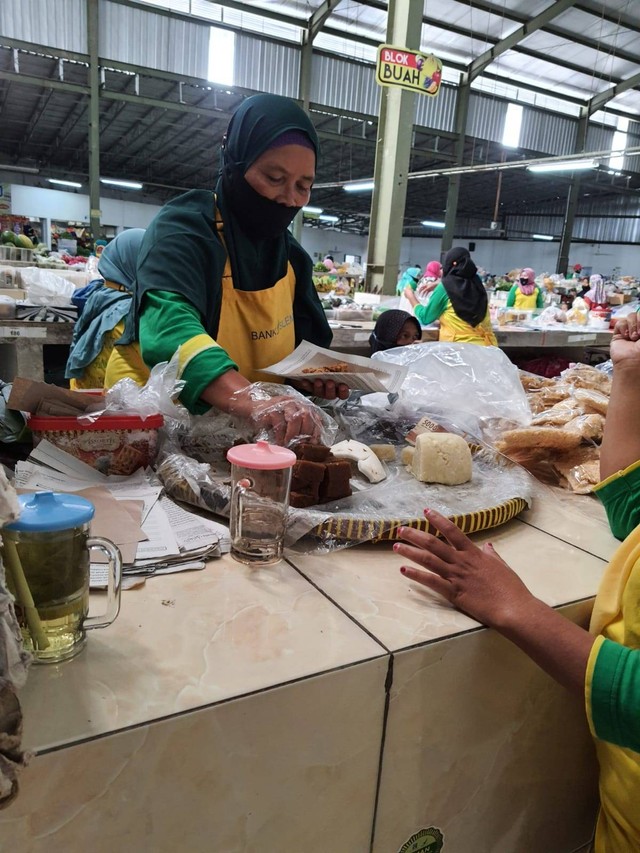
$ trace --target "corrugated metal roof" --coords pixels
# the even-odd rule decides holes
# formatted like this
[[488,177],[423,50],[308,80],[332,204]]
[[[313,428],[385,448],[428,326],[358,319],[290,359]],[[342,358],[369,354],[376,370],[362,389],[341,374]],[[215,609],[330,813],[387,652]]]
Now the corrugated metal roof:
[[64,0],[64,3],[44,3],[40,0],[21,0],[20,4],[5,2],[0,3],[0,33],[6,37],[75,52],[86,52],[87,46],[86,0]]
[[520,148],[532,151],[543,151],[548,154],[563,155],[574,153],[577,130],[577,121],[560,116],[525,107],[523,111],[520,140]]
[[105,0],[100,0],[100,56],[122,62],[146,66],[189,76],[207,78],[210,28],[205,25],[155,14],[150,11],[132,8]]
[[300,61],[300,53],[296,48],[285,46],[243,34],[237,34],[236,41],[234,72],[235,85],[245,88],[297,98]]

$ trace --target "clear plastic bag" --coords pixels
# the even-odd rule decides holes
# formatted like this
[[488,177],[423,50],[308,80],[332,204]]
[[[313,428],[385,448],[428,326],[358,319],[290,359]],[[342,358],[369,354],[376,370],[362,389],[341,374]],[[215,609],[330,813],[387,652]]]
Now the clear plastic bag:
[[75,290],[74,285],[63,277],[49,270],[28,267],[21,271],[22,283],[27,292],[28,301],[35,305],[71,306],[71,298]]
[[229,410],[240,437],[248,441],[263,440],[283,446],[292,446],[299,442],[316,442],[329,446],[333,444],[337,431],[337,426],[328,413],[290,386],[272,383],[257,382],[233,394],[229,402]]
[[504,352],[496,347],[484,347],[473,344],[461,344],[442,342],[429,342],[375,353],[373,359],[408,366],[408,373],[400,393],[400,401],[406,406],[427,408],[429,412],[457,425],[458,431],[481,438],[483,422],[494,421],[524,425],[530,423],[531,415],[525,392],[520,381],[518,368],[511,362]]

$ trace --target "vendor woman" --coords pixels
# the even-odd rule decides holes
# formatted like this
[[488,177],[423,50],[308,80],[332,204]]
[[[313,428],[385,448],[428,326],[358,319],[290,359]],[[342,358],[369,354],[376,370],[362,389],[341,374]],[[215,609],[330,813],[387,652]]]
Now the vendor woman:
[[471,343],[488,346],[497,346],[497,341],[491,327],[487,294],[468,251],[462,247],[453,247],[447,254],[444,261],[442,282],[436,286],[427,305],[421,305],[410,287],[405,288],[404,294],[413,307],[414,315],[422,325],[428,325],[436,320],[440,321],[439,340],[460,343]]
[[[178,349],[180,378],[186,382],[179,399],[192,413],[202,413],[212,407],[260,421],[262,413],[273,426],[273,401],[253,401],[249,393],[240,393],[256,380],[274,381],[260,371],[290,354],[303,339],[326,348],[333,337],[313,284],[311,259],[287,230],[296,213],[308,202],[315,175],[318,139],[308,115],[292,101],[281,96],[262,94],[246,99],[232,118],[222,144],[222,166],[215,192],[194,189],[166,204],[148,228],[139,256],[133,312],[109,362],[105,384],[109,387],[125,376],[144,384],[153,365],[170,360]],[[304,432],[310,408],[283,396],[276,416],[287,424],[287,436]],[[329,398],[348,396],[346,385],[319,381],[305,381],[302,389]]]
[[506,305],[521,310],[527,310],[542,309],[544,306],[544,295],[541,288],[536,285],[535,280],[535,274],[532,268],[523,268],[520,273],[518,279],[509,292]]

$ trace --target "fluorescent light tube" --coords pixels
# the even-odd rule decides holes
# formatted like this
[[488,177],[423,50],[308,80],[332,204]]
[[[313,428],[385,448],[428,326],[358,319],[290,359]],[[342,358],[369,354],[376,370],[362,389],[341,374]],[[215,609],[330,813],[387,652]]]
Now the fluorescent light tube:
[[554,239],[552,235],[538,234],[532,234],[532,238],[538,240],[551,241]]
[[49,178],[45,179],[50,183],[58,185],[76,188],[81,188],[82,184],[77,182],[60,179],[53,179]]
[[435,221],[425,220],[420,223],[425,227],[438,228],[445,228],[445,222]]
[[107,184],[127,188],[139,190],[143,188],[142,183],[131,181],[115,179],[100,178],[100,183]]
[[323,212],[323,208],[319,207],[311,206],[304,206],[302,209],[302,213],[310,215],[318,215]]
[[375,185],[373,181],[365,181],[361,182],[356,182],[344,185],[343,188],[346,191],[353,192],[357,192],[372,191]]
[[586,170],[595,168],[597,164],[593,159],[585,160],[561,161],[531,165],[527,167],[529,171],[538,173],[562,171],[571,171]]
[[318,217],[320,221],[326,222],[329,223],[335,223],[339,222],[339,218],[338,216],[323,214]]

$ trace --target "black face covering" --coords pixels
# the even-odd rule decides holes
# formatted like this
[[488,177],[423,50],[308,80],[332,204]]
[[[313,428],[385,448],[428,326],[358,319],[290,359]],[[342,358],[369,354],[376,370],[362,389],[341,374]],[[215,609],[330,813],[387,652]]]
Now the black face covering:
[[288,206],[266,198],[258,193],[246,180],[243,174],[233,168],[225,167],[222,174],[223,189],[227,203],[236,217],[241,228],[249,239],[259,240],[276,238],[284,233],[301,208]]

